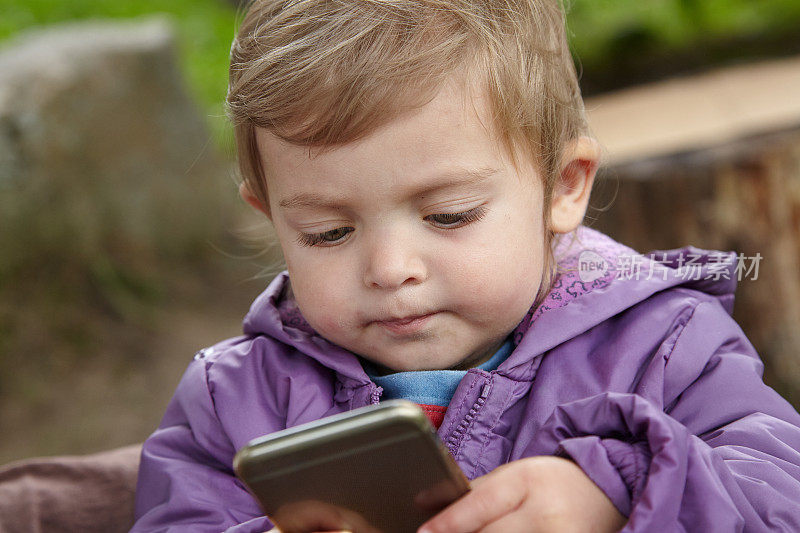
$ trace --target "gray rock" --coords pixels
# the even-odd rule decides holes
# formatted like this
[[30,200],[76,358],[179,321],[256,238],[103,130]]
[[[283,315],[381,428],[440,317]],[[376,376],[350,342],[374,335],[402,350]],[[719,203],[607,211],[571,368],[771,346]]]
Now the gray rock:
[[110,257],[113,263],[187,257],[210,250],[208,243],[219,231],[235,193],[228,166],[215,152],[201,116],[187,94],[176,60],[172,27],[166,19],[151,19],[128,22],[86,22],[30,31],[4,44],[0,51],[0,280],[16,271],[58,261],[79,264],[105,261]]

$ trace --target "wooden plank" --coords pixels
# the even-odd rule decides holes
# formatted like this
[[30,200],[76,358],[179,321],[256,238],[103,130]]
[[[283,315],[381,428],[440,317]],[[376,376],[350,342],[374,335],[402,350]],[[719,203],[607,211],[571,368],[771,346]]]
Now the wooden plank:
[[608,151],[608,160],[611,165],[681,152],[700,150],[724,144],[738,139],[775,131],[800,127],[800,56],[770,62],[724,69],[697,76],[676,79],[654,84],[650,84],[588,99],[586,105],[590,125],[596,136]]

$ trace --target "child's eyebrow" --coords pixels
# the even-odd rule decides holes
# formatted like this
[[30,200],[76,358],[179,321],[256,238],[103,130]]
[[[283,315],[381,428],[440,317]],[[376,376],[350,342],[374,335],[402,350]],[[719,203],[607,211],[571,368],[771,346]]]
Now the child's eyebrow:
[[498,168],[486,167],[475,169],[458,169],[445,172],[434,177],[422,187],[413,191],[409,196],[418,197],[423,197],[428,194],[452,187],[472,187],[486,180],[499,171]]
[[[453,187],[467,187],[474,186],[486,180],[500,170],[488,166],[476,169],[458,169],[447,171],[432,178],[423,186],[412,190],[406,193],[406,197],[423,197],[434,192]],[[342,209],[347,205],[344,198],[333,198],[313,193],[299,193],[280,201],[279,206],[286,209],[309,208],[319,208]]]
[[307,193],[301,193],[292,196],[279,202],[280,207],[289,209],[304,208],[313,208],[324,207],[334,209],[342,209],[344,205],[340,201],[322,196],[317,194]]

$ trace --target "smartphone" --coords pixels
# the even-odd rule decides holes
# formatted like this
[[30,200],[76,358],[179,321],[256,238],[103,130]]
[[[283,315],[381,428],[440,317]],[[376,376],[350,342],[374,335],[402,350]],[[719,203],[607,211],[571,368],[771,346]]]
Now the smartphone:
[[404,400],[390,400],[379,404],[335,415],[255,439],[239,450],[234,459],[234,469],[260,503],[265,513],[283,533],[305,531],[343,529],[359,533],[412,533],[428,519],[469,490],[468,481],[436,433],[423,411],[414,403]]

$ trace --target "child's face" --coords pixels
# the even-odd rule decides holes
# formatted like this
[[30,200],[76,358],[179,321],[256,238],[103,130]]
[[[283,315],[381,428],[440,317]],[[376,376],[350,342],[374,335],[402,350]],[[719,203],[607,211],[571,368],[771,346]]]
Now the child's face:
[[268,178],[269,212],[281,244],[297,303],[311,327],[329,340],[376,363],[397,371],[472,367],[488,359],[526,314],[539,290],[545,253],[542,179],[532,165],[514,167],[500,144],[489,132],[488,103],[484,97],[470,98],[465,90],[454,83],[445,87],[434,100],[410,115],[399,118],[362,139],[319,154],[282,141],[265,130],[258,130],[258,143]]

